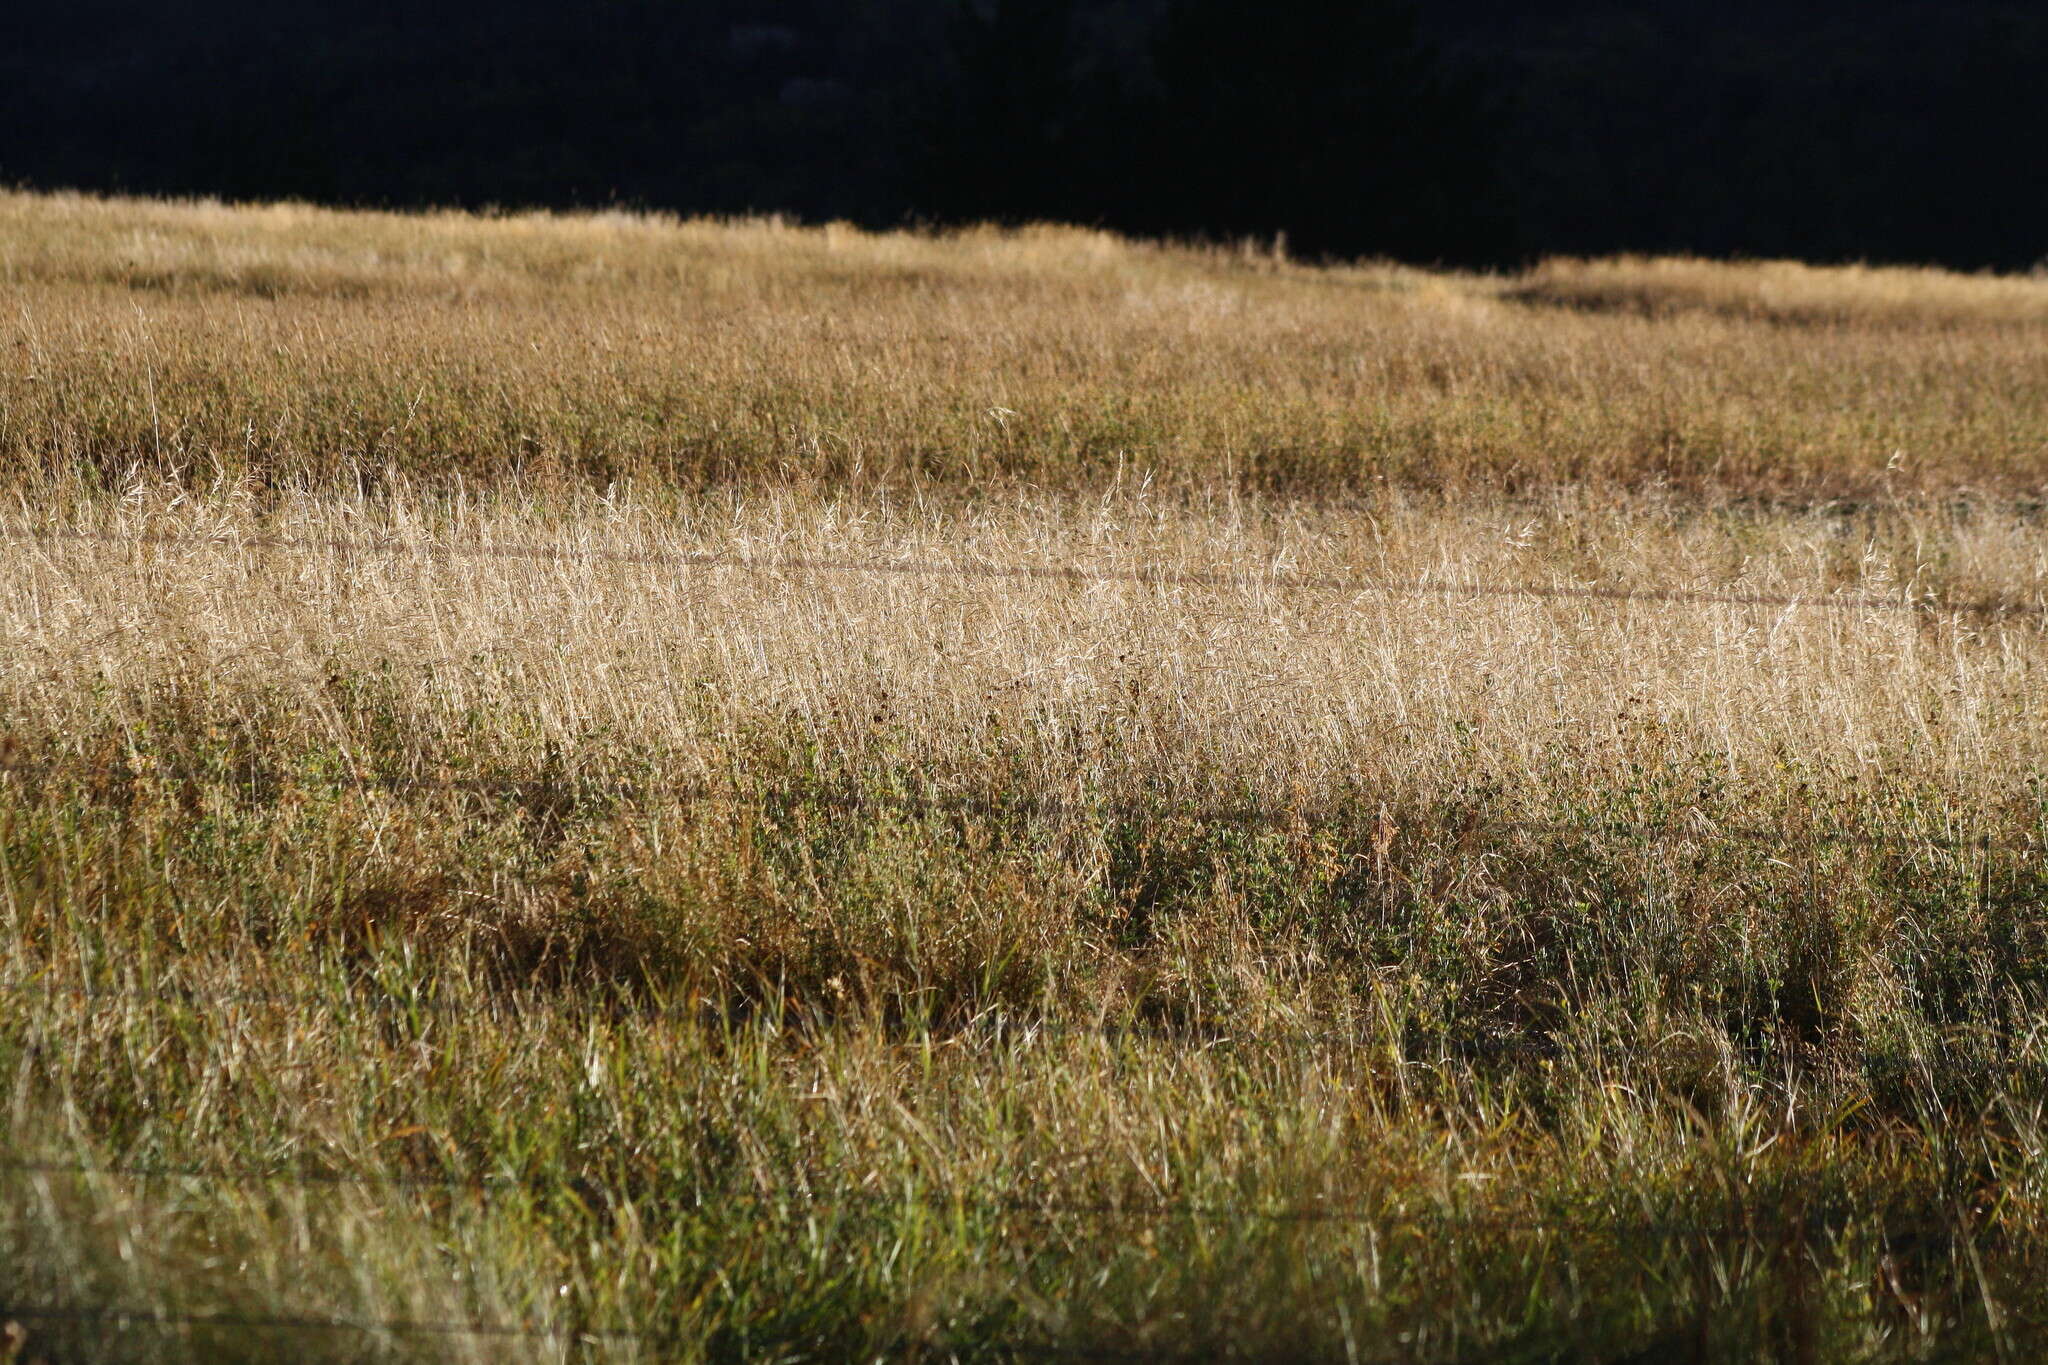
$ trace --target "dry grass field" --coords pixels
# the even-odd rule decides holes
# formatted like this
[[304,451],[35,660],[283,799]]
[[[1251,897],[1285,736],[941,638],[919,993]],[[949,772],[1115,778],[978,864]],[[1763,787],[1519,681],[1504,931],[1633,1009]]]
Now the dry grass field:
[[28,1332],[20,1360],[1823,1360],[2029,1359],[2048,1348],[2048,534],[2048,280],[1685,261],[1553,262],[1512,278],[1298,265],[1258,252],[1151,247],[1066,228],[928,236],[630,217],[395,216],[11,195],[0,213],[0,1311]]

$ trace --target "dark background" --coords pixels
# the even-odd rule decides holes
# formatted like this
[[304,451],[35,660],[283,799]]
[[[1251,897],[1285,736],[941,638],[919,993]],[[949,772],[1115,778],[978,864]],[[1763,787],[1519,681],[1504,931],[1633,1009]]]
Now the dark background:
[[1190,237],[1286,236],[1296,253],[1506,265],[1542,254],[1644,251],[1916,262],[2023,270],[2048,257],[2048,5],[2007,0],[1852,0],[1631,4],[1559,0],[1249,4],[1210,0],[578,0],[196,0],[191,4],[74,0],[18,7],[0,23],[0,181],[29,185],[386,205],[635,205],[698,213],[773,212],[874,224],[1048,218]]

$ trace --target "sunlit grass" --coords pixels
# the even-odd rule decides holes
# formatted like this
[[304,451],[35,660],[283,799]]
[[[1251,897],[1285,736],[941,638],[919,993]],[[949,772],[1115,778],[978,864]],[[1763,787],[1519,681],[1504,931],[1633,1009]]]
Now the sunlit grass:
[[[631,476],[693,486],[741,480],[894,489],[994,482],[1084,488],[1132,471],[1166,483],[1324,499],[1405,485],[1484,494],[1558,486],[1677,488],[1712,497],[1865,498],[1962,489],[2035,496],[2043,484],[2047,284],[2037,280],[1662,262],[1546,266],[1519,280],[1370,267],[1319,272],[1254,254],[1166,249],[1068,229],[916,235],[621,216],[352,215],[290,207],[252,210],[15,195],[0,202],[0,466],[22,474],[91,470],[113,483],[138,461],[200,483],[253,470],[265,481],[374,479],[395,468],[439,483],[497,479],[510,467],[579,485]],[[1817,322],[1778,326],[1785,308]],[[1598,303],[1618,289],[1641,306]]]
[[[51,1359],[1700,1359],[2028,1358],[2042,1343],[2044,1232],[2044,589],[2034,284],[1647,262],[1553,265],[1516,282],[1147,247],[1060,229],[931,237],[650,219],[407,217],[15,197],[0,202],[10,367],[0,378],[0,1074],[0,1308],[135,1314],[22,1320]],[[1558,308],[1503,295],[1589,280],[1667,301]],[[1752,306],[1782,284],[1836,311]]]

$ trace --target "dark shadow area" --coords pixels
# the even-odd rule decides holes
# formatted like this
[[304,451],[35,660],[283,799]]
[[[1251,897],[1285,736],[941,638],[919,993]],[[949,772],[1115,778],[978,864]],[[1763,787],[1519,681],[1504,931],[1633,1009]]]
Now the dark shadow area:
[[725,0],[683,5],[663,0],[453,0],[427,7],[386,0],[205,0],[182,6],[82,0],[18,10],[0,47],[0,180],[34,186],[384,205],[647,206],[693,213],[778,212],[885,227],[910,222],[1052,219],[1219,240],[1284,238],[1295,253],[1497,265],[1546,254],[1639,251],[1900,261],[2024,270],[2048,255],[2048,182],[2033,151],[2048,123],[2048,16],[2016,0],[1812,0],[1805,4],[1462,0],[1311,0],[1278,9],[1218,0]]

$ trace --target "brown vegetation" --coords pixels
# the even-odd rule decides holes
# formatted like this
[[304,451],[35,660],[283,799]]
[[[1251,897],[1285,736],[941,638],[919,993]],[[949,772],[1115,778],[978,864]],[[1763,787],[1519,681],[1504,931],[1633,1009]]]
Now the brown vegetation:
[[[1652,262],[1544,268],[1517,282],[1385,268],[1312,271],[1254,254],[1176,251],[1055,227],[928,237],[650,219],[347,215],[293,207],[253,210],[17,197],[0,202],[9,307],[0,322],[0,468],[118,480],[138,459],[202,485],[221,475],[324,482],[400,469],[437,486],[523,474],[600,485],[627,476],[672,485],[814,480],[836,490],[1016,482],[1084,489],[1133,470],[1173,484],[1325,500],[1401,485],[1483,496],[1568,485],[1804,501],[1973,490],[2000,496],[2038,494],[2048,462],[2039,416],[2048,398],[2048,331],[2036,325],[2048,282]],[[1784,307],[1816,314],[1861,299],[1826,325],[1780,328],[1729,315]],[[1647,304],[1591,314],[1578,305],[1618,294]],[[1941,326],[1899,327],[1901,310]]]
[[[14,197],[0,206],[11,367],[0,372],[0,448],[13,505],[0,519],[0,1306],[123,1306],[176,1316],[516,1323],[554,1337],[29,1319],[32,1339],[87,1353],[579,1358],[999,1358],[1050,1351],[1323,1358],[1890,1356],[2036,1348],[2044,1326],[2042,829],[2048,554],[2037,511],[2044,391],[2031,283],[1648,262],[1556,264],[1511,281],[1168,250],[1058,229],[923,237],[611,218],[412,218]],[[1620,311],[1517,302],[1539,291],[1670,299]]]

